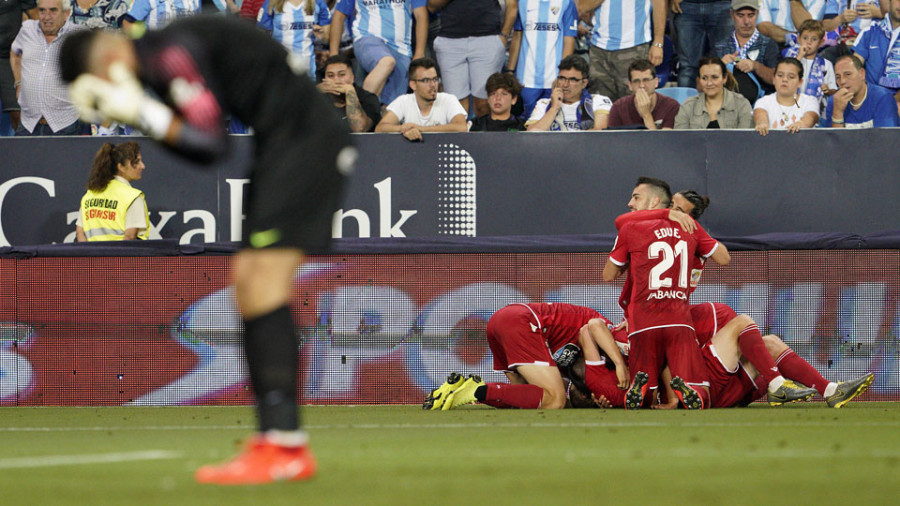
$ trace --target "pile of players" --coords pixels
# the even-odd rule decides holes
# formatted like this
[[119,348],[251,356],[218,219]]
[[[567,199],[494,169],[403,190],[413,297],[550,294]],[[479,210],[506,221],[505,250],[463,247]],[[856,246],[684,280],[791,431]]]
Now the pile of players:
[[522,303],[509,305],[496,312],[487,323],[487,338],[493,355],[494,369],[505,373],[510,383],[486,383],[478,376],[453,373],[424,400],[423,409],[447,410],[478,402],[498,408],[557,409],[568,407],[683,408],[694,409],[744,406],[765,396],[770,406],[810,399],[818,392],[829,406],[838,409],[865,391],[875,378],[871,373],[847,382],[830,382],[775,335],[762,335],[756,323],[748,315],[739,315],[729,306],[718,303],[689,304],[689,297],[698,284],[707,259],[726,266],[731,258],[725,246],[709,236],[696,221],[709,204],[709,199],[689,190],[672,195],[667,182],[642,176],[638,180],[628,205],[632,212],[616,218],[617,240],[602,273],[608,283],[627,273],[619,301],[626,319],[617,326],[591,308],[559,303]]

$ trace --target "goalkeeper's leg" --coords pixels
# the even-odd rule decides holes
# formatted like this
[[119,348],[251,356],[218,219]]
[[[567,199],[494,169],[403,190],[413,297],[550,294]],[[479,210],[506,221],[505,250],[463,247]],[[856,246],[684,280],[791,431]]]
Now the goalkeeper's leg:
[[197,471],[197,480],[204,483],[229,484],[265,483],[277,480],[294,480],[311,478],[315,473],[316,465],[314,458],[307,448],[307,436],[299,427],[297,400],[298,352],[289,303],[295,269],[302,261],[303,256],[299,250],[289,248],[242,250],[234,259],[234,271],[237,303],[245,324],[245,350],[253,389],[257,402],[259,433],[244,452],[225,464],[217,466],[205,466]]

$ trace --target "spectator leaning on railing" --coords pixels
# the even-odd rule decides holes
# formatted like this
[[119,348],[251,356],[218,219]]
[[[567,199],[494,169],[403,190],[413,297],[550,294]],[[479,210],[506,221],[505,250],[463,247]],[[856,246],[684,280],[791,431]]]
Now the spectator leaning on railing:
[[675,119],[675,129],[753,129],[752,108],[747,99],[735,91],[737,84],[734,78],[720,58],[716,57],[703,57],[699,62],[699,72],[698,81],[700,93],[685,100],[681,105]]
[[409,85],[413,93],[402,95],[389,104],[375,131],[400,133],[409,141],[421,141],[423,132],[463,132],[467,131],[466,113],[455,96],[438,91],[441,83],[435,61],[429,58],[420,58],[412,61],[408,69]]

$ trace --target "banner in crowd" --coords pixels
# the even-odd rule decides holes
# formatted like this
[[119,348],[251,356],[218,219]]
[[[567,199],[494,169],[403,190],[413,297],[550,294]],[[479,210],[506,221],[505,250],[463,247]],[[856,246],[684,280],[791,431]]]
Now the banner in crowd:
[[[354,136],[361,155],[340,208],[334,211],[334,237],[470,237],[584,234],[613,234],[613,219],[625,210],[637,177],[647,175],[667,180],[674,190],[693,189],[710,196],[713,202],[702,221],[712,234],[727,238],[780,232],[865,234],[898,228],[900,171],[885,170],[886,162],[900,159],[896,128],[859,131],[805,131],[792,135],[777,131],[763,138],[753,131],[728,131],[427,134],[423,142],[411,143],[399,135],[367,134]],[[0,138],[0,247],[58,243],[75,241],[74,223],[94,155],[104,141],[122,142],[125,138],[68,138]],[[233,136],[231,154],[207,168],[187,163],[150,140],[138,138],[147,168],[135,186],[145,193],[150,210],[151,238],[175,239],[186,245],[240,240],[253,138]],[[299,159],[296,170],[307,169]]]
[[[0,402],[4,405],[139,405],[246,404],[252,401],[240,349],[240,323],[227,281],[228,257],[217,256],[0,259]],[[621,285],[600,282],[604,255],[592,253],[495,253],[314,256],[298,273],[293,306],[300,344],[302,402],[320,404],[418,403],[452,371],[481,374],[486,380],[505,381],[501,374],[491,371],[491,358],[485,336],[485,323],[497,309],[514,302],[567,302],[593,307],[615,322],[622,318],[616,299]],[[776,333],[831,380],[845,380],[873,370],[877,380],[863,399],[900,400],[900,254],[896,251],[735,252],[729,268],[708,267],[692,302],[719,301],[753,317],[764,331]]]

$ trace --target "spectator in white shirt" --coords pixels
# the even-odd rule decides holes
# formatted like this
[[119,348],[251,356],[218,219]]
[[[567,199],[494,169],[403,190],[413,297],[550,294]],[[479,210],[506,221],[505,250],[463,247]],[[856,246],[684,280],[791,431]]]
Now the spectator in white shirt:
[[17,97],[21,110],[21,121],[15,135],[80,135],[89,133],[89,126],[79,120],[77,111],[69,100],[68,89],[61,80],[59,74],[58,55],[62,40],[67,34],[83,28],[68,21],[72,10],[71,0],[38,0],[37,5],[39,20],[25,20],[11,47],[10,62],[16,84]]
[[402,95],[388,105],[382,119],[376,127],[375,132],[398,132],[411,141],[421,141],[423,132],[467,132],[466,113],[456,96],[438,91],[441,79],[438,74],[436,63],[433,59],[425,57],[413,60],[409,67],[409,86],[414,93]]

